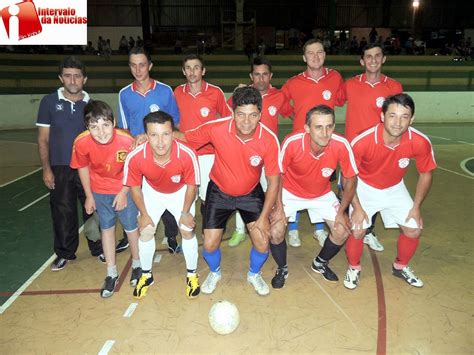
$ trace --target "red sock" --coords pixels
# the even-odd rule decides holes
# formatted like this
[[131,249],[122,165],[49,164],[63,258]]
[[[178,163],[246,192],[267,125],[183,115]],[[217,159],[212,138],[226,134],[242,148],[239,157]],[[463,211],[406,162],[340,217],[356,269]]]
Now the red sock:
[[395,266],[403,268],[407,265],[415,253],[419,243],[419,238],[412,238],[408,237],[402,233],[401,233],[399,237],[397,246],[398,250],[397,255],[395,262]]
[[349,235],[349,236],[346,242],[346,254],[349,264],[351,267],[360,268],[360,261],[363,251],[364,244],[363,243],[363,238],[359,239],[356,239],[353,235]]

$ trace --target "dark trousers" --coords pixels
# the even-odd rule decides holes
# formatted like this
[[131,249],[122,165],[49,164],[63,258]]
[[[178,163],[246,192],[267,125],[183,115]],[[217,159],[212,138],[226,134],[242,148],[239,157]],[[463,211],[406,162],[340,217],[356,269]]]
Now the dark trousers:
[[[75,254],[78,248],[79,242],[79,230],[78,211],[77,204],[79,199],[81,206],[84,224],[92,215],[87,214],[84,208],[85,194],[80,181],[77,170],[72,169],[68,166],[53,166],[52,169],[55,179],[55,189],[50,191],[50,204],[53,223],[54,235],[54,251],[59,257],[71,260],[76,258]],[[88,245],[92,255],[96,256],[102,253],[102,246],[100,240],[96,242],[88,240]]]
[[167,210],[165,210],[161,217],[164,227],[164,233],[167,238],[171,238],[171,239],[175,238],[178,234],[178,227],[175,219],[173,215]]

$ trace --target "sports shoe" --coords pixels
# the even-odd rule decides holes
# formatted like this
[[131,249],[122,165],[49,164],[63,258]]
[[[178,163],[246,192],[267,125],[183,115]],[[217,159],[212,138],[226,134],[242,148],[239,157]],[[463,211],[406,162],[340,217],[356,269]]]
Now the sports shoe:
[[142,274],[133,292],[133,296],[134,296],[138,299],[142,299],[146,294],[149,287],[150,286],[154,284],[154,279],[152,274],[150,273],[146,273],[148,274]]
[[97,256],[97,257],[100,262],[105,264],[106,263],[106,259],[104,254],[103,253]]
[[209,272],[208,276],[206,278],[201,287],[201,291],[206,294],[210,294],[213,293],[216,288],[217,284],[221,279],[221,273],[219,272]]
[[321,229],[323,230],[318,230],[314,231],[313,236],[316,240],[318,240],[320,246],[323,247],[326,240],[329,234],[328,233],[325,229]]
[[346,288],[350,289],[354,289],[358,286],[359,282],[360,270],[354,269],[350,267],[349,267],[346,273],[343,283]]
[[172,254],[177,254],[181,252],[181,246],[177,243],[176,236],[168,238],[167,237],[168,249],[169,253]]
[[235,230],[232,235],[231,239],[229,239],[228,244],[231,247],[235,247],[245,240],[245,233]]
[[278,267],[274,276],[271,281],[271,284],[273,288],[278,289],[283,288],[285,284],[285,280],[287,279],[289,274],[288,272],[288,268],[282,268]]
[[261,275],[261,273],[256,273],[258,274],[247,275],[247,280],[254,288],[257,293],[262,296],[267,295],[271,292],[270,291],[268,286],[264,280]]
[[301,245],[301,241],[299,237],[299,233],[298,230],[292,230],[288,232],[288,241],[290,246],[295,247],[300,247]]
[[120,253],[127,249],[129,247],[129,243],[128,239],[126,235],[124,235],[124,238],[119,241],[115,249],[116,253]]
[[130,286],[135,288],[139,280],[142,275],[142,271],[141,267],[136,267],[138,268],[132,268],[132,270],[130,280]]
[[379,242],[377,236],[372,232],[368,233],[364,236],[364,244],[367,244],[372,250],[377,251],[383,251],[384,249],[383,245]]
[[400,270],[399,269],[395,269],[392,264],[392,274],[397,277],[404,279],[406,282],[412,286],[417,287],[422,287],[424,284],[414,273],[412,269],[407,266]]
[[65,268],[69,260],[57,256],[51,265],[51,270],[53,271],[57,271],[61,270]]
[[198,296],[200,292],[199,279],[197,274],[195,274],[191,276],[187,276],[187,280],[186,293],[187,297],[192,299]]
[[118,276],[116,277],[107,276],[105,279],[102,289],[100,294],[102,298],[107,298],[112,296],[114,292],[116,286],[118,282]]
[[336,282],[339,280],[337,276],[329,267],[327,263],[317,265],[314,259],[311,268],[314,272],[319,273],[323,276],[326,281],[332,282]]

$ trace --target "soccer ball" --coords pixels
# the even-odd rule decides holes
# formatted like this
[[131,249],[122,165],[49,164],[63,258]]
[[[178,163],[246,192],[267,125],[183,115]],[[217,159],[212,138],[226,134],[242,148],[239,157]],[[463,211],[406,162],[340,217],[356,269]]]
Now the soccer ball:
[[212,328],[216,333],[224,335],[232,333],[239,325],[240,319],[239,312],[237,308],[234,304],[224,300],[215,303],[211,308],[208,316],[210,324]]

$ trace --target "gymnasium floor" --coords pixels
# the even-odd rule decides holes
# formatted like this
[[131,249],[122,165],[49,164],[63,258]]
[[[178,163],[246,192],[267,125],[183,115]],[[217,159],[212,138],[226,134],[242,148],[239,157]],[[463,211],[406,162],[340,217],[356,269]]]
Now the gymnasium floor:
[[[248,239],[237,248],[230,248],[223,242],[223,279],[213,295],[201,295],[194,301],[185,298],[185,267],[182,255],[169,255],[162,241],[162,230],[157,235],[157,256],[153,272],[157,281],[143,300],[134,299],[129,285],[130,255],[128,251],[118,255],[118,267],[121,274],[121,285],[111,299],[101,299],[98,293],[105,275],[105,266],[89,255],[83,236],[76,259],[62,271],[53,274],[48,268],[53,259],[50,215],[47,192],[42,182],[36,150],[34,130],[0,132],[0,243],[0,349],[2,354],[27,353],[296,353],[341,354],[373,353],[382,354],[469,354],[473,352],[474,307],[473,290],[473,197],[474,163],[466,159],[474,159],[474,124],[424,125],[416,126],[431,137],[439,167],[434,174],[432,190],[423,207],[425,229],[419,249],[411,265],[426,285],[418,290],[391,276],[391,263],[395,255],[397,231],[383,229],[379,219],[376,230],[386,250],[380,254],[365,249],[362,261],[363,270],[359,288],[349,292],[341,283],[329,284],[310,269],[311,260],[320,248],[311,235],[312,229],[305,214],[301,222],[302,247],[288,249],[290,273],[286,287],[265,297],[258,296],[245,280],[250,246]],[[225,336],[216,335],[208,325],[207,314],[212,304],[221,298],[235,303],[240,310],[241,324],[233,334]],[[342,251],[331,263],[341,280],[348,266]],[[270,257],[263,270],[263,276],[269,283],[276,267]],[[413,165],[405,181],[412,192],[417,182]],[[202,281],[207,274],[208,269],[202,257],[198,265]],[[230,221],[229,234],[234,224]]]

